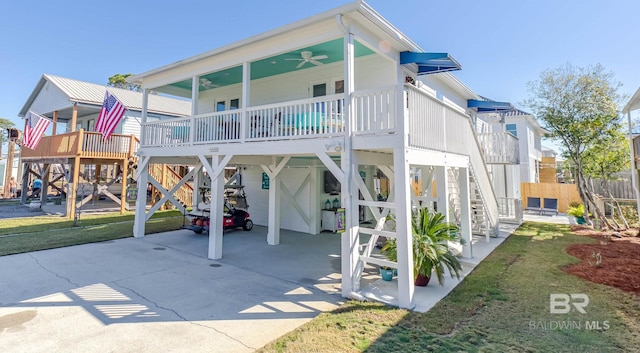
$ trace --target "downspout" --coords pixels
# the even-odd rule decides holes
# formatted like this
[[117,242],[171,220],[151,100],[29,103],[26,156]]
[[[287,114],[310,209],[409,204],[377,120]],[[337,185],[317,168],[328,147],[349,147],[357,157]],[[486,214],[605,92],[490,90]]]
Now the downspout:
[[628,126],[629,130],[630,148],[630,156],[631,158],[630,167],[632,179],[632,184],[637,203],[636,206],[636,210],[638,214],[640,220],[640,193],[638,189],[638,171],[636,166],[635,157],[635,153],[633,140],[634,140],[632,131],[631,114],[631,109],[627,113]]

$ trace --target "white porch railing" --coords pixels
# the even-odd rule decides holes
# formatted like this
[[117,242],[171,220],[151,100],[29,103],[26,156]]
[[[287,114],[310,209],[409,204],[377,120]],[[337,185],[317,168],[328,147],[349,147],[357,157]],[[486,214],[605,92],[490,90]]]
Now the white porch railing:
[[319,97],[308,99],[248,108],[247,113],[248,118],[247,140],[269,140],[281,138],[291,138],[309,136],[343,134],[345,126],[343,118],[344,104],[344,95],[336,95]]
[[477,135],[487,164],[519,164],[519,143],[517,138],[510,133],[506,132],[502,132],[500,133],[483,133]]
[[395,132],[397,125],[396,114],[397,116],[396,103],[396,90],[394,86],[372,90],[359,91],[353,93],[354,119],[354,134],[375,134]]
[[143,127],[145,131],[143,145],[151,147],[161,146],[165,147],[201,144],[236,142],[255,140],[272,140],[285,139],[343,134],[345,127],[343,115],[344,107],[343,95],[332,95],[307,99],[227,111],[202,114],[192,117],[154,121],[145,123]]
[[521,223],[523,218],[523,212],[521,203],[521,199],[517,198],[498,198],[499,210],[499,215],[501,220],[509,222]]
[[445,136],[445,108],[442,103],[435,97],[426,94],[411,85],[406,85],[406,96],[407,105],[405,110],[409,116],[409,145],[411,146],[425,148],[442,151],[446,151]]
[[498,205],[488,171],[487,171],[482,153],[469,117],[456,106],[432,96],[411,85],[405,85],[407,106],[409,117],[409,145],[411,146],[462,154],[469,156],[471,171],[485,207],[488,222],[490,227],[497,227],[499,220]]

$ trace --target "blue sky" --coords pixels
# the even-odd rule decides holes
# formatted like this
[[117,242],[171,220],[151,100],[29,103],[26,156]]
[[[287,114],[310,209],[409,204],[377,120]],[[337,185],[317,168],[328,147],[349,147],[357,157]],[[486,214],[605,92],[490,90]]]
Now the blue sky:
[[[0,117],[12,120],[21,129],[24,123],[18,114],[40,78],[45,73],[106,85],[109,76],[118,73],[141,73],[281,26],[350,2],[346,0],[202,1],[131,1],[113,0],[106,2],[60,0],[48,2],[5,1],[0,8]],[[620,92],[631,96],[640,85],[640,31],[637,17],[640,12],[640,0],[588,0],[484,1],[458,0],[440,1],[410,0],[406,1],[368,0],[371,6],[425,50],[448,52],[461,63],[463,70],[453,73],[476,93],[497,100],[510,102],[521,108],[520,102],[528,98],[527,83],[537,79],[542,71],[570,62],[578,67],[600,63],[623,84]]]

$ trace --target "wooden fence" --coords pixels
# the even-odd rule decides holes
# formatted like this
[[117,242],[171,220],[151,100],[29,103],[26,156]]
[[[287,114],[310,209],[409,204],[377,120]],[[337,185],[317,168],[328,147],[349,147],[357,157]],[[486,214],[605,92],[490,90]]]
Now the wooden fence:
[[558,200],[558,211],[561,213],[566,213],[570,203],[575,201],[581,203],[581,201],[576,184],[543,183],[521,183],[521,194],[523,206],[523,210],[526,207],[527,197],[538,197],[542,200],[544,198],[554,198]]
[[[619,199],[635,199],[635,195],[632,184],[631,177],[630,173],[620,173],[617,176],[617,180],[607,182],[608,188],[614,198]],[[587,182],[589,183],[590,187],[592,187],[596,194],[602,195],[603,197],[608,198],[609,194],[602,189],[600,185],[601,179],[589,179]]]

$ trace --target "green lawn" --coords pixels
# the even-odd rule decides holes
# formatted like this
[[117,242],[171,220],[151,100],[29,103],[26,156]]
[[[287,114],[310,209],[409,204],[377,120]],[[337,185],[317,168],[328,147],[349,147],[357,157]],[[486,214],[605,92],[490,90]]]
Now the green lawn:
[[[74,225],[74,221],[57,216],[45,216],[12,218],[4,219],[0,222],[0,256],[88,243],[124,238],[133,236],[133,225],[134,213],[131,212],[123,215],[116,213],[89,215],[83,215],[79,222]],[[157,211],[146,224],[145,229],[146,234],[155,233],[179,229],[183,223],[183,215],[178,211]]]
[[[375,303],[350,301],[335,311],[321,314],[315,319],[264,347],[258,352],[534,352],[640,352],[640,297],[607,286],[595,284],[562,272],[563,267],[578,260],[566,254],[564,249],[571,244],[593,242],[590,238],[572,235],[567,226],[535,223],[525,223],[466,278],[459,286],[427,313],[419,313],[388,307]],[[550,314],[549,296],[553,293],[583,293],[588,295],[590,301],[585,315],[573,310],[567,314]]]

